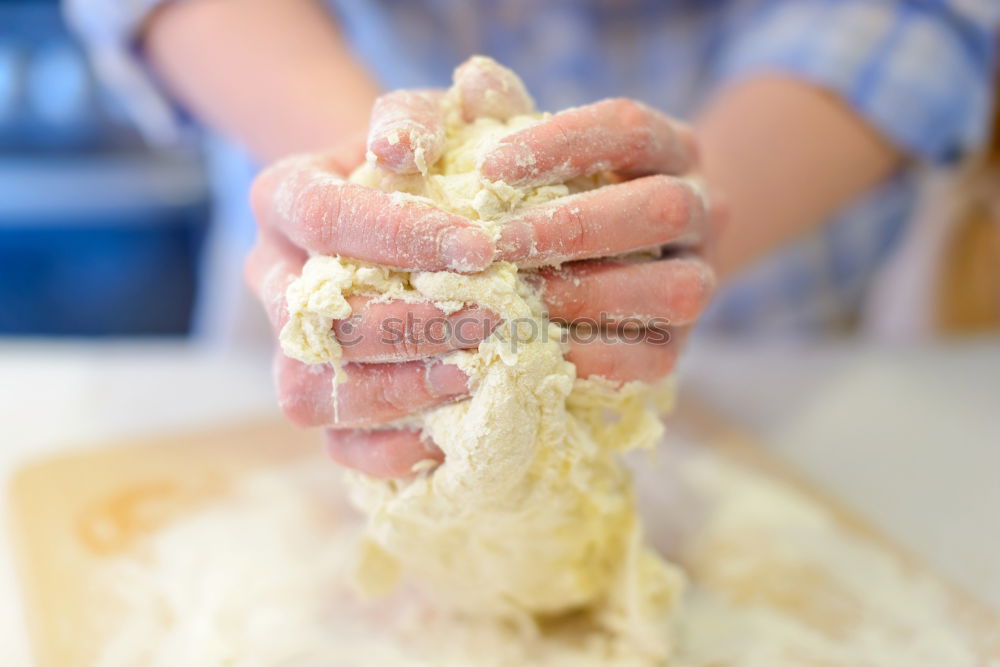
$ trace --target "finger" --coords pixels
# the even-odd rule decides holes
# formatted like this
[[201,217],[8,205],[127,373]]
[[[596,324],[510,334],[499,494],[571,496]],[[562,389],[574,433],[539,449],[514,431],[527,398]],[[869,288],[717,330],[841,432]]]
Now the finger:
[[342,465],[379,478],[401,478],[413,475],[413,466],[423,461],[441,462],[444,458],[442,451],[421,436],[420,431],[405,429],[391,429],[370,431],[329,429],[324,433],[327,452],[334,461]]
[[691,169],[696,162],[697,154],[693,132],[690,128],[643,104],[629,99],[615,98],[560,112],[545,121],[506,136],[485,158],[480,167],[482,175],[490,181],[502,181],[516,187],[545,185],[565,182],[579,176],[611,171],[630,177],[653,174],[682,174]]
[[[400,478],[412,475],[414,465],[427,460],[439,462],[444,459],[443,453],[416,430],[396,429],[368,431],[329,429],[326,433],[327,450],[332,459],[340,464],[379,478]],[[567,358],[576,364],[579,377],[599,376],[613,381],[627,382],[636,380],[654,382],[670,374],[676,361],[678,341],[635,343],[614,343],[598,340],[587,342],[581,341],[571,342]]]
[[454,88],[457,92],[464,122],[471,122],[478,118],[492,118],[504,121],[514,116],[529,113],[534,109],[534,103],[519,77],[512,71],[489,58],[482,56],[473,56],[456,69],[454,75]]
[[636,337],[628,336],[628,332],[622,332],[615,341],[608,332],[594,329],[588,333],[581,328],[575,328],[570,333],[570,341],[566,358],[575,364],[578,377],[584,378],[599,376],[609,380],[620,382],[640,381],[653,383],[669,375],[675,366],[679,351],[686,333],[669,330],[640,330],[632,332]]
[[442,92],[425,90],[400,90],[385,94],[377,99],[373,108],[367,147],[369,155],[379,167],[397,173],[423,173],[440,158],[445,149],[444,113],[441,104]]
[[[337,386],[337,411],[334,410],[333,371],[330,367],[310,366],[279,354],[275,360],[280,406],[288,419],[301,426],[334,426],[338,428],[360,428],[377,426],[469,395],[468,378],[458,367],[438,361],[433,362],[415,361],[392,364],[346,364],[343,368],[348,380]],[[576,364],[579,377],[601,376],[614,381],[654,381],[667,375],[673,368],[677,355],[676,332],[661,330],[641,330],[614,335],[595,329],[587,334],[582,326],[572,329],[566,358]]]
[[688,179],[662,175],[642,178],[558,199],[548,204],[526,208],[504,221],[499,244],[501,257],[524,267],[539,266],[573,260],[599,257],[659,246],[668,243],[697,244],[706,229],[706,202],[696,184]]
[[[430,302],[411,303],[399,300],[381,301],[363,295],[350,295],[345,298],[351,307],[352,317],[332,322],[331,332],[341,345],[344,360],[350,362],[396,362],[437,356],[454,350],[474,348],[491,334],[500,322],[500,318],[490,310],[471,305],[449,313]],[[261,300],[275,333],[279,334],[289,319],[286,295],[288,285],[299,275],[304,258],[297,259],[278,253],[272,244],[260,243],[252,251],[247,263],[247,281]]]
[[351,304],[352,318],[334,321],[333,332],[342,346],[344,360],[356,362],[396,362],[436,356],[455,350],[474,348],[489,336],[500,322],[500,318],[489,310],[473,305],[448,314],[430,302],[412,303],[397,300],[381,302],[365,296],[351,296],[346,299]]
[[352,428],[377,426],[469,394],[468,377],[456,366],[439,362],[414,361],[399,363],[363,364],[349,363],[342,366],[347,380],[338,385],[336,392],[337,410],[334,409],[333,369],[328,366],[307,365],[286,357],[279,352],[276,357],[276,372],[280,407],[288,419],[301,426],[335,426],[339,428]]
[[[333,460],[340,464],[380,478],[398,478],[412,475],[414,465],[426,460],[441,462],[444,458],[443,453],[416,430],[392,429],[374,431],[340,430],[326,430],[327,450]],[[579,341],[571,343],[568,358],[575,363],[579,377],[600,376],[614,381],[625,382],[636,380],[653,382],[669,375],[676,361],[678,342],[672,341],[663,343],[651,342],[636,344]]]
[[571,323],[584,321],[603,326],[618,323],[639,325],[681,326],[693,323],[707,305],[715,285],[714,273],[706,262],[694,256],[642,262],[619,262],[611,260],[599,260],[568,264],[558,269],[543,269],[531,280],[542,288],[542,296],[552,320]]
[[276,332],[281,330],[288,318],[286,302],[286,293],[288,285],[301,273],[301,269],[307,258],[307,254],[277,234],[262,232],[248,256],[244,269],[245,282],[260,300],[270,321]]
[[281,233],[294,244],[320,254],[339,255],[410,270],[448,270],[471,272],[484,270],[493,259],[494,249],[491,239],[478,225],[462,217],[396,193],[392,194],[344,181],[326,158],[298,157],[284,160],[263,172],[254,183],[251,195],[255,213],[261,226]]

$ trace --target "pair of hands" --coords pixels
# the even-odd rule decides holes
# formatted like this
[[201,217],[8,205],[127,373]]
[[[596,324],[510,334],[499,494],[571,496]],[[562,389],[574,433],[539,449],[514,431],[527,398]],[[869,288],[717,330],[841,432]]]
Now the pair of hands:
[[[259,227],[258,241],[247,262],[246,275],[278,332],[287,320],[284,291],[311,253],[345,256],[408,270],[475,272],[500,259],[525,268],[541,267],[534,276],[552,320],[597,322],[608,328],[670,324],[670,335],[570,340],[566,353],[580,377],[601,376],[614,381],[657,381],[671,372],[684,335],[708,302],[715,282],[709,259],[713,239],[724,217],[722,207],[710,201],[695,174],[698,158],[691,129],[629,99],[611,99],[562,112],[504,138],[480,165],[483,177],[521,187],[558,183],[583,175],[612,171],[621,182],[513,213],[495,242],[471,220],[421,204],[391,205],[389,194],[343,180],[370,152],[382,168],[400,173],[415,172],[421,159],[431,164],[444,149],[443,121],[431,93],[402,90],[382,97],[375,105],[367,146],[360,139],[328,154],[288,158],[261,172],[250,195]],[[447,315],[431,303],[380,302],[358,295],[348,297],[354,316],[334,323],[333,334],[354,343],[343,347],[347,382],[337,388],[339,422],[334,424],[333,369],[308,366],[277,352],[275,362],[280,405],[288,418],[303,426],[325,426],[328,451],[335,461],[377,477],[406,477],[416,462],[443,456],[415,430],[379,427],[394,420],[469,395],[468,378],[461,370],[435,358],[454,349],[476,347],[499,323],[496,314],[473,305]],[[524,111],[521,90],[473,73],[458,80],[466,121],[484,115],[503,117]],[[388,319],[398,322],[447,322],[446,330],[461,336],[382,335]],[[641,262],[615,260],[609,256],[668,245],[684,250],[668,252],[661,259]]]

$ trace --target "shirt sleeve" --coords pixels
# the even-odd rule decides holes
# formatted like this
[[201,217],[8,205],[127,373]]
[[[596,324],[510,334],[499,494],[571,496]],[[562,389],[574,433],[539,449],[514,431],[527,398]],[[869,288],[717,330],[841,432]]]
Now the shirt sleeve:
[[728,39],[720,46],[717,75],[723,83],[766,71],[790,74],[835,93],[887,138],[911,156],[937,162],[949,162],[982,143],[989,126],[1000,2],[991,0],[782,0],[758,2],[732,25]]
[[151,13],[160,6],[176,0],[63,0],[62,6],[67,22],[86,50],[93,69],[103,85],[119,100],[128,116],[150,142],[157,144],[170,144],[178,142],[183,134],[181,115],[158,85],[137,47],[136,38],[142,26]]

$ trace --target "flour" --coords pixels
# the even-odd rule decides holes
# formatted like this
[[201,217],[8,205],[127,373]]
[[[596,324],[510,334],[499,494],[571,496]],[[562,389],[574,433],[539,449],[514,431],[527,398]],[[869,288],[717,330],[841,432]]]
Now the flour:
[[[862,667],[944,665],[951,667],[972,667],[983,662],[955,619],[953,604],[941,583],[908,567],[897,556],[848,531],[832,512],[787,484],[766,478],[731,462],[703,454],[692,456],[680,468],[680,479],[704,517],[679,546],[677,555],[696,585],[681,626],[682,652],[695,664],[720,664],[744,667],[782,667],[786,665],[849,665]],[[720,632],[728,641],[719,642]]]
[[[313,459],[245,478],[223,499],[161,530],[132,555],[108,563],[103,583],[118,596],[124,610],[97,667],[276,667],[652,667],[798,667],[812,665],[973,667],[980,662],[952,620],[940,584],[908,573],[896,557],[843,530],[828,511],[798,492],[702,451],[667,450],[668,466],[643,461],[656,531],[674,535],[669,550],[691,575],[683,613],[678,615],[684,576],[646,545],[630,477],[618,454],[654,445],[663,432],[656,414],[671,402],[671,390],[578,379],[535,295],[514,265],[498,261],[481,273],[404,272],[342,258],[315,256],[287,291],[290,321],[280,336],[284,352],[306,363],[340,365],[343,351],[331,334],[332,321],[351,316],[347,295],[434,302],[447,312],[475,303],[498,313],[506,323],[476,349],[447,356],[471,377],[472,398],[427,411],[415,419],[447,456],[441,466],[419,463],[411,480],[384,481],[349,472],[344,489],[328,478],[329,466]],[[476,170],[482,155],[504,135],[538,121],[540,114],[524,114],[526,93],[507,106],[484,94],[480,107],[491,112],[472,121],[458,112],[458,87],[449,93],[446,151],[429,165],[430,147],[417,152],[418,175],[399,176],[364,165],[350,180],[395,193],[393,198],[438,206],[478,221],[496,239],[508,212],[602,185],[601,176],[529,190],[481,180]],[[481,57],[468,63],[513,86],[512,74]],[[356,597],[351,579],[375,600]]]
[[[354,548],[365,522],[346,504],[345,490],[322,459],[310,458],[244,477],[224,497],[167,525],[130,554],[106,563],[98,590],[112,591],[122,605],[96,667],[447,667],[649,667],[649,659],[616,655],[607,637],[588,618],[570,617],[538,624],[533,630],[486,617],[447,612],[406,584],[380,600],[361,602],[346,583],[355,569]],[[636,461],[643,506],[654,531],[672,534],[665,545],[691,573],[672,664],[676,667],[792,667],[842,665],[865,667],[977,667],[984,664],[957,621],[942,586],[930,577],[908,570],[895,555],[844,529],[823,506],[787,485],[717,456],[712,450],[673,439],[662,443],[662,456]]]
[[[394,271],[341,257],[312,257],[288,290],[289,320],[280,338],[285,353],[306,363],[339,365],[342,353],[331,332],[333,320],[350,316],[347,294],[435,302],[447,311],[472,303],[499,314],[504,323],[475,350],[454,352],[445,359],[470,375],[471,398],[426,411],[417,418],[423,430],[446,455],[443,464],[407,480],[379,481],[354,472],[349,477],[352,501],[369,519],[358,572],[363,590],[384,593],[398,577],[405,577],[441,610],[490,623],[505,622],[526,638],[557,616],[570,614],[586,621],[591,643],[604,645],[603,657],[657,664],[669,659],[672,627],[683,576],[644,545],[628,474],[616,459],[619,452],[652,445],[663,431],[653,409],[653,392],[636,384],[620,390],[606,382],[578,379],[573,364],[564,359],[559,327],[546,321],[542,302],[513,264],[499,261],[478,274]],[[367,163],[349,179],[410,200],[443,208],[478,222],[496,241],[508,213],[602,185],[603,174],[536,188],[516,188],[482,179],[477,166],[502,137],[537,122],[545,115],[532,113],[507,118],[495,100],[483,100],[496,114],[467,121],[461,111],[459,83],[445,96],[446,148],[441,158],[422,173],[399,175]],[[486,58],[477,58],[460,68],[456,82],[476,68],[509,81],[516,76]]]

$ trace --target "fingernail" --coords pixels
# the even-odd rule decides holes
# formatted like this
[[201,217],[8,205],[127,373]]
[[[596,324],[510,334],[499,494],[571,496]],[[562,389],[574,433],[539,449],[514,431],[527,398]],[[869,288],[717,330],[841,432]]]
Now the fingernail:
[[707,213],[710,209],[711,205],[710,196],[710,189],[703,177],[699,176],[689,177],[687,181],[693,192],[697,197],[702,207],[702,212]]
[[504,143],[493,149],[483,158],[478,166],[478,170],[487,181],[494,182],[502,182],[515,187],[522,185],[531,177],[534,160],[534,153],[528,148],[520,144]]
[[446,363],[436,363],[428,367],[425,377],[428,388],[435,397],[453,397],[465,395],[469,392],[468,377],[461,369],[454,365]]
[[449,269],[466,273],[484,270],[492,262],[494,251],[493,244],[484,231],[470,227],[462,227],[449,230],[445,235],[440,246],[441,253]]

